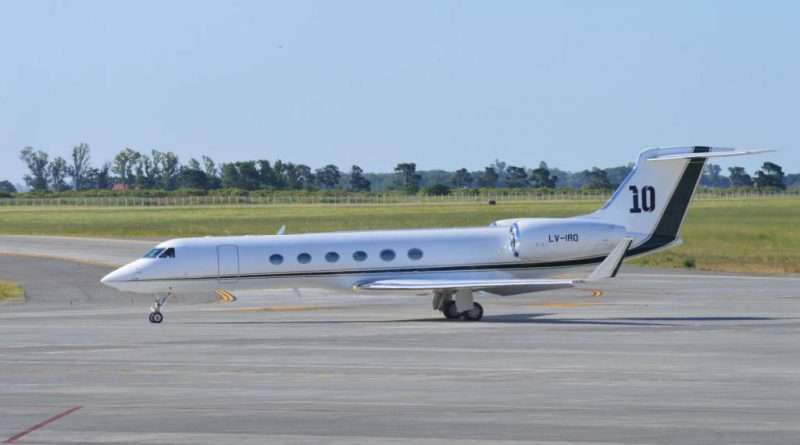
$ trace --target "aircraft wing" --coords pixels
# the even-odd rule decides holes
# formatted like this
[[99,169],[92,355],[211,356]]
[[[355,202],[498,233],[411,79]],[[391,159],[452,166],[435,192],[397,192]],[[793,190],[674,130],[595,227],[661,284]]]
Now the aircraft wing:
[[470,289],[476,291],[481,290],[501,295],[511,295],[515,294],[572,287],[578,284],[615,277],[633,240],[627,238],[620,242],[597,268],[586,279],[487,279],[465,280],[437,279],[384,279],[359,283],[353,289],[358,290],[367,290],[380,291],[447,290]]

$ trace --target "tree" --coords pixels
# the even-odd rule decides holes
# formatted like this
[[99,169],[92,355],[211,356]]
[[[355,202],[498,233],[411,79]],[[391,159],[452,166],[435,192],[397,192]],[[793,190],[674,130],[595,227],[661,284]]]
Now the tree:
[[436,184],[434,185],[423,189],[424,194],[428,196],[446,196],[451,194],[451,189],[447,185],[441,184]]
[[35,152],[32,147],[28,146],[23,149],[20,154],[20,159],[25,162],[31,174],[24,176],[24,182],[35,191],[42,191],[47,190],[48,182],[48,154],[40,150]]
[[[634,163],[630,163],[622,166],[613,167],[604,169],[611,184],[613,188],[617,187],[627,178],[634,167]],[[557,173],[551,170],[551,174],[555,174],[556,176],[560,177]]]
[[255,190],[259,188],[260,180],[260,176],[255,161],[244,161],[235,163],[239,174],[239,186],[237,187],[247,190]]
[[276,183],[276,179],[275,172],[268,160],[257,160],[259,175],[259,180],[260,188],[273,188]]
[[149,189],[157,187],[161,179],[160,168],[146,155],[142,154],[136,161],[134,169],[134,178],[133,182],[137,189]]
[[473,178],[471,173],[465,168],[461,168],[454,173],[453,177],[452,182],[455,187],[464,188],[469,188],[473,182]]
[[287,165],[280,160],[276,160],[273,165],[274,178],[274,187],[277,189],[286,189],[288,181],[287,169]]
[[112,186],[110,174],[111,164],[106,162],[99,168],[88,168],[84,181],[84,188],[91,189],[100,189],[102,190],[111,188]]
[[371,184],[369,180],[367,180],[363,173],[363,169],[357,165],[353,165],[351,168],[349,182],[351,192],[352,191],[358,192],[365,191],[370,191],[371,187]]
[[582,173],[586,180],[583,186],[584,188],[593,189],[611,189],[612,186],[605,171],[601,169],[594,167],[593,166],[592,170],[586,170]]
[[68,166],[66,160],[60,156],[53,159],[48,166],[48,174],[50,181],[50,186],[53,191],[60,192],[68,189],[68,187],[65,180],[68,175]]
[[718,164],[707,163],[704,168],[704,172],[700,180],[700,185],[707,187],[726,187],[730,186],[730,180],[721,174],[722,169]]
[[177,180],[179,187],[184,188],[206,190],[208,189],[208,177],[202,169],[198,168],[191,168],[194,167],[199,167],[199,163],[192,165],[191,163],[180,169]]
[[506,182],[507,168],[507,163],[496,158],[492,167],[495,171],[497,175],[497,179],[496,184],[497,187],[502,187],[506,185],[505,180]]
[[203,155],[202,158],[205,174],[210,177],[218,175],[218,169],[214,161],[210,157]]
[[736,166],[738,167],[729,167],[729,178],[730,182],[733,187],[753,187],[753,181],[750,175],[746,173],[745,168]]
[[517,188],[528,187],[529,183],[527,173],[525,167],[509,166],[506,169],[506,186],[513,188]]
[[421,177],[416,171],[416,163],[400,163],[394,168],[398,184],[404,190],[409,193],[416,193],[419,189],[419,184]]
[[762,166],[761,170],[757,171],[755,181],[757,188],[776,188],[782,190],[786,188],[784,181],[784,173],[781,166],[771,162],[765,162]]
[[112,169],[111,167],[112,172],[118,175],[121,183],[129,186],[133,184],[134,175],[133,174],[133,169],[141,156],[140,153],[130,148],[125,148],[116,155],[114,159]]
[[194,158],[190,158],[186,165],[186,168],[193,170],[203,171],[198,160]]
[[180,167],[179,158],[174,152],[158,152],[157,150],[153,150],[153,160],[160,172],[160,186],[165,190],[174,190],[177,185],[177,178]]
[[555,188],[558,179],[556,176],[552,176],[548,167],[546,163],[542,161],[537,169],[532,170],[531,175],[531,184],[533,187],[544,188]]
[[291,178],[289,182],[291,188],[298,189],[303,189],[310,190],[314,188],[316,178],[309,166],[302,164],[297,164],[297,165],[289,163],[288,166],[290,166],[289,171]]
[[210,157],[203,155],[202,159],[204,170],[208,181],[209,189],[218,189],[221,185],[221,181],[219,177],[219,171],[214,161]]
[[89,163],[90,159],[90,149],[87,143],[81,143],[78,145],[73,147],[71,158],[72,158],[72,165],[69,166],[68,171],[69,176],[72,178],[72,185],[75,190],[81,190],[87,171],[90,167]]
[[108,189],[112,187],[111,174],[110,176],[111,164],[106,162],[98,169],[97,180],[97,189]]
[[499,176],[495,168],[489,166],[485,168],[485,169],[482,175],[480,175],[478,182],[480,187],[492,188],[496,187],[499,179]]
[[0,193],[5,193],[7,194],[16,193],[17,191],[16,187],[9,181],[7,180],[2,180],[4,181],[0,181]]
[[240,177],[238,169],[234,163],[223,163],[221,171],[221,181],[222,187],[227,188],[240,188]]
[[317,182],[321,188],[326,189],[332,189],[337,187],[341,178],[341,174],[337,166],[332,164],[329,164],[324,167],[316,170],[316,176]]

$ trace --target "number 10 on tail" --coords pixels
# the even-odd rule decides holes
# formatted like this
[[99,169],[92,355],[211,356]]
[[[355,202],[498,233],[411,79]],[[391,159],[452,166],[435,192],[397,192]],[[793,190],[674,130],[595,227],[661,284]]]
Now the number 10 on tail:
[[633,201],[632,206],[629,211],[632,213],[651,212],[655,210],[656,204],[656,195],[654,187],[650,186],[645,186],[641,188],[641,194],[638,186],[632,185],[628,187],[632,194],[632,199]]

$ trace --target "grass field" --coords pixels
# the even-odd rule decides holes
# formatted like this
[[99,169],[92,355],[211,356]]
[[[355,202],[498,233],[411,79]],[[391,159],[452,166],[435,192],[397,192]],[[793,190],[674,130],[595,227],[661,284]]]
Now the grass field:
[[[588,212],[598,207],[601,202],[529,202],[525,203],[501,203],[495,206],[473,203],[444,204],[362,205],[357,206],[295,205],[255,207],[194,207],[123,209],[109,208],[9,208],[0,210],[0,234],[36,234],[128,238],[166,238],[183,236],[273,233],[285,223],[289,233],[321,231],[396,228],[441,227],[485,225],[496,219],[526,216],[534,217],[569,216]],[[800,198],[727,201],[699,201],[692,204],[682,234],[684,246],[638,260],[638,264],[671,267],[694,267],[705,270],[766,273],[800,273]]]
[[0,302],[12,300],[19,300],[24,298],[24,293],[23,289],[13,282],[0,280]]

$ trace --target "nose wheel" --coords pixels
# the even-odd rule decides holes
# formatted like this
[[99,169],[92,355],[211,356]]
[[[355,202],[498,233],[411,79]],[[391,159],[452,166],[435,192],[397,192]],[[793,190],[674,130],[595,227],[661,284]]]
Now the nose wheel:
[[156,298],[150,310],[149,318],[150,323],[159,324],[163,321],[164,317],[162,313],[162,309],[171,294],[167,294]]

